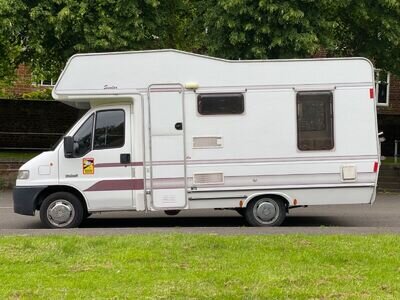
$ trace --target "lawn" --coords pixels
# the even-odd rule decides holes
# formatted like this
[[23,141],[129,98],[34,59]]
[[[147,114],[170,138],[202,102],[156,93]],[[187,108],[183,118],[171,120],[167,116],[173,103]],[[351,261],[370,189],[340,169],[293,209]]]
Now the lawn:
[[23,151],[0,151],[0,160],[22,161],[26,161],[34,157],[40,153],[41,152],[33,151],[29,152]]
[[400,157],[397,158],[397,162],[394,157],[385,157],[385,159],[381,161],[383,163],[381,164],[390,165],[399,165],[400,167]]
[[357,236],[349,235],[327,236],[285,235],[255,236],[231,236],[180,234],[164,235],[146,235],[86,237],[81,236],[31,237],[0,237],[0,298],[23,299],[205,299],[400,299],[400,237],[395,235],[373,235]]

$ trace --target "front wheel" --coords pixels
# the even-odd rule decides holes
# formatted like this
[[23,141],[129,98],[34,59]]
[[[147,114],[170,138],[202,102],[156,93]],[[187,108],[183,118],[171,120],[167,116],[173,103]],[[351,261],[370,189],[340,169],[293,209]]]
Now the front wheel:
[[247,205],[245,213],[245,217],[248,223],[252,226],[277,226],[281,225],[284,220],[286,216],[286,208],[284,203],[281,199],[277,198],[260,198],[252,201]]
[[70,193],[66,192],[57,192],[52,194],[51,194],[45,198],[40,208],[40,217],[41,221],[46,227],[51,228],[69,228],[78,227],[81,223],[84,217],[84,209],[79,199],[74,195]]

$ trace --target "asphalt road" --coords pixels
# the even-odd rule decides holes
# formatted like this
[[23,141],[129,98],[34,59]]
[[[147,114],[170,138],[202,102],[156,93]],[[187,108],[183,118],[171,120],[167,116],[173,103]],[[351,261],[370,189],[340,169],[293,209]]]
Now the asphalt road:
[[202,210],[184,211],[176,216],[167,216],[163,213],[155,212],[147,214],[138,212],[119,212],[94,214],[82,224],[81,228],[61,230],[44,229],[41,224],[37,213],[35,217],[17,215],[13,212],[12,195],[11,191],[0,192],[0,234],[4,235],[15,234],[27,235],[50,234],[85,234],[89,235],[108,234],[164,233],[177,232],[227,234],[280,234],[295,233],[318,234],[358,234],[381,233],[400,233],[400,194],[379,194],[377,200],[373,206],[367,205],[352,205],[316,206],[304,208],[291,209],[283,226],[274,228],[260,228],[248,227],[243,218],[234,211],[224,210]]

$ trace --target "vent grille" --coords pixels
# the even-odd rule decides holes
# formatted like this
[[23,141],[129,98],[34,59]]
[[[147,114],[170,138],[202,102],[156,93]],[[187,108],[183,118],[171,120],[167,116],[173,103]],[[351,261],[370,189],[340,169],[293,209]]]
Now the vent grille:
[[205,184],[223,184],[224,182],[224,178],[223,173],[202,173],[200,174],[194,174],[194,184],[198,185]]
[[222,146],[222,137],[193,137],[193,148],[221,148]]

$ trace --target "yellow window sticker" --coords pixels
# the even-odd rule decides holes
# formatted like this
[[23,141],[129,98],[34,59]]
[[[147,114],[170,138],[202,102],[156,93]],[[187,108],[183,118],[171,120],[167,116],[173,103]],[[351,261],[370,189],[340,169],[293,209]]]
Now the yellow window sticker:
[[94,158],[83,158],[83,174],[94,174]]

